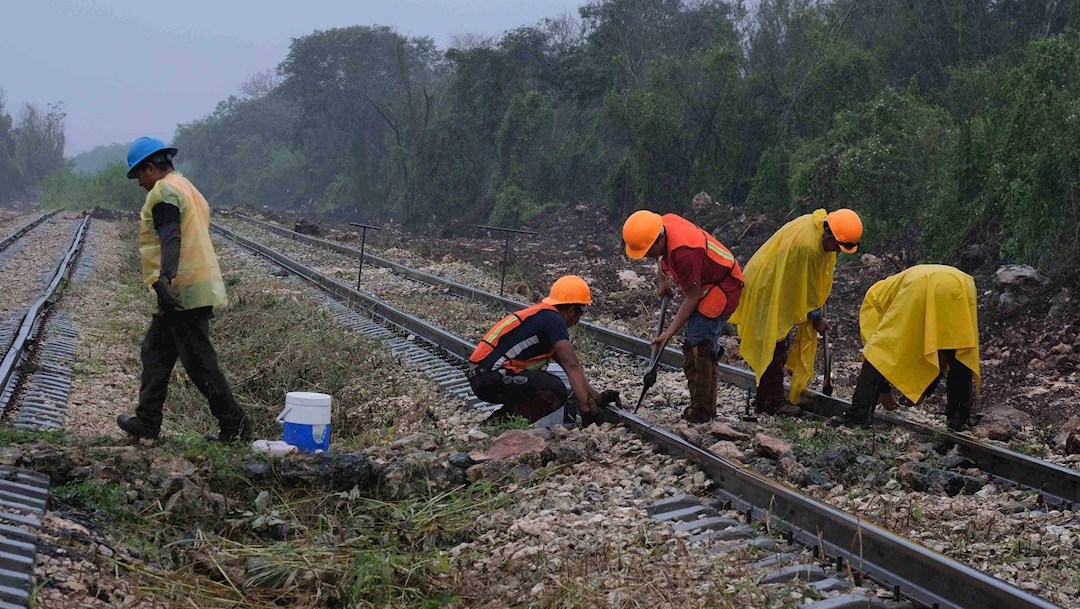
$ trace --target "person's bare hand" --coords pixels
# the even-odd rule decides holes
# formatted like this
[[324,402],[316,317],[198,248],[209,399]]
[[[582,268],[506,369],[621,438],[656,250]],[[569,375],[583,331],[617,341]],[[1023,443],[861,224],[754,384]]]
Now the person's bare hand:
[[579,410],[583,413],[592,413],[596,411],[600,400],[600,394],[593,387],[589,386],[583,399],[579,403]]

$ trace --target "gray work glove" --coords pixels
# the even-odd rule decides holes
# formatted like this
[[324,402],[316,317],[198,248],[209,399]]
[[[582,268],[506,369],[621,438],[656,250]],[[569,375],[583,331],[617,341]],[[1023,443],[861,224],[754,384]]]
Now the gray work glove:
[[159,306],[163,311],[174,311],[181,310],[183,307],[178,295],[171,285],[171,279],[160,278],[155,282],[151,286],[157,294]]

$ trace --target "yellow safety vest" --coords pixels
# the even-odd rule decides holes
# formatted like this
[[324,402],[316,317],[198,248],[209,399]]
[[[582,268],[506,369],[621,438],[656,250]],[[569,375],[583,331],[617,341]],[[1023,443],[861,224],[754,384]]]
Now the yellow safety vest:
[[224,306],[227,302],[225,288],[217,258],[209,234],[209,208],[206,200],[190,181],[179,172],[173,171],[157,182],[148,193],[140,214],[140,228],[139,243],[143,282],[149,287],[159,278],[161,248],[158,234],[154,227],[153,210],[155,206],[166,201],[177,204],[180,211],[180,232],[181,244],[177,274],[171,283],[185,310],[209,306]]

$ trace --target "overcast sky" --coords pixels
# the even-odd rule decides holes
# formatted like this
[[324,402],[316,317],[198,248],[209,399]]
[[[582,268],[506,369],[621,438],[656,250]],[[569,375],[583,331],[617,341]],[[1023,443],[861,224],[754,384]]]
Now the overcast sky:
[[254,75],[273,68],[285,58],[291,39],[319,30],[356,25],[387,25],[410,37],[429,36],[444,50],[454,34],[472,33],[497,36],[504,31],[568,12],[575,13],[585,0],[309,0],[273,2],[244,0],[99,0],[16,0],[0,3],[0,87],[5,93],[7,112],[17,118],[25,102],[33,103],[43,109],[51,102],[64,103],[68,157],[102,144],[126,143],[143,134],[171,140],[177,124],[190,122],[211,113],[218,102],[239,91],[240,85]]

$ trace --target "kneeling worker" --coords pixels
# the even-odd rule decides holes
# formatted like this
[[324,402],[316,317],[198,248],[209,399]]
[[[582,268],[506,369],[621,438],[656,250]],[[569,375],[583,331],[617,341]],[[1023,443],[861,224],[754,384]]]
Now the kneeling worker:
[[544,370],[551,359],[556,360],[566,373],[583,416],[594,412],[600,399],[599,393],[588,384],[567,330],[581,320],[585,306],[592,303],[590,289],[583,279],[575,275],[565,275],[553,283],[549,295],[540,302],[503,318],[487,332],[470,357],[467,375],[474,394],[487,402],[504,405],[492,417],[519,416],[535,422],[555,411],[566,402],[569,394],[562,380]]
[[850,409],[842,416],[833,418],[833,423],[864,426],[871,422],[873,409],[879,401],[889,410],[897,408],[889,387],[896,387],[910,402],[917,403],[931,393],[943,376],[946,380],[947,394],[946,416],[949,428],[958,431],[968,424],[973,402],[973,383],[976,391],[980,382],[976,292],[973,277],[953,267],[941,265],[918,265],[875,283],[866,294],[860,312],[860,331],[864,346],[864,363],[858,378]]
[[675,214],[662,215],[646,210],[640,210],[630,215],[624,224],[623,233],[627,256],[634,260],[648,257],[658,259],[657,289],[660,296],[670,294],[674,285],[682,296],[682,303],[667,329],[651,340],[655,348],[661,347],[685,325],[686,329],[683,340],[684,368],[690,394],[690,404],[680,416],[693,424],[706,422],[716,417],[716,394],[719,375],[718,359],[721,354],[718,338],[727,318],[739,304],[743,283],[741,267],[730,251],[705,230]]

